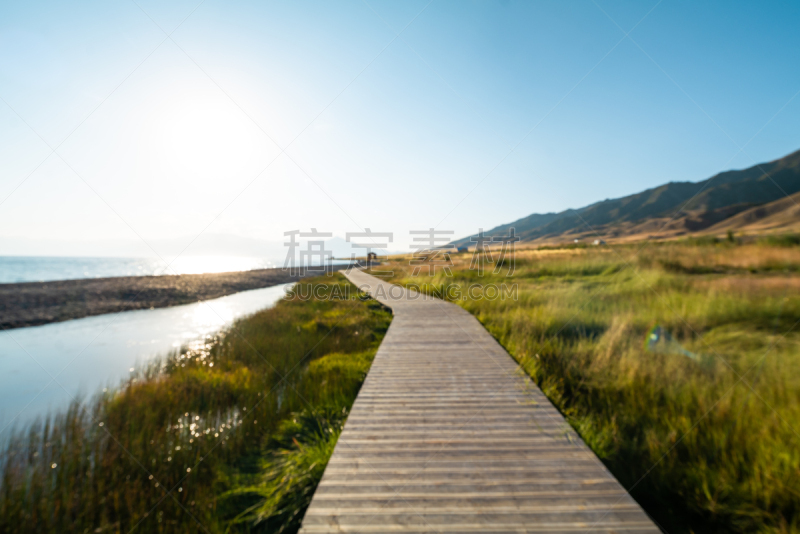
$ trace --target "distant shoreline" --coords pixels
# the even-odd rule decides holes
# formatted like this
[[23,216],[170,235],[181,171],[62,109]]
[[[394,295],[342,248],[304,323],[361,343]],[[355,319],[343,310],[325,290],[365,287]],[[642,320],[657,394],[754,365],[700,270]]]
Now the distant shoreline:
[[[319,272],[309,272],[302,276],[279,268],[234,272],[186,275],[152,276],[137,276],[0,284],[0,330],[41,325],[85,317],[125,311],[167,307],[216,298],[247,290],[263,288],[296,281],[306,276],[312,276]],[[333,265],[332,270],[346,269],[349,265]]]

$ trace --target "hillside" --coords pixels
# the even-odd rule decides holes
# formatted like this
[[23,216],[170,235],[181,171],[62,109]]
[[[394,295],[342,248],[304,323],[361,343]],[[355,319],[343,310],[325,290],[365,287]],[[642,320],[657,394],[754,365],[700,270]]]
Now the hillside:
[[[729,228],[742,231],[748,228],[780,228],[800,221],[800,197],[794,194],[800,192],[800,150],[782,158],[741,170],[726,171],[699,182],[672,182],[625,197],[601,201],[582,208],[566,210],[558,213],[534,214],[505,225],[498,226],[485,233],[489,236],[507,235],[509,228],[514,227],[517,235],[525,241],[554,241],[566,239],[595,238],[622,239],[637,236],[666,237],[706,231],[725,231]],[[455,244],[469,244],[471,236],[455,242]],[[788,199],[786,195],[795,195],[795,199]]]
[[728,230],[750,232],[759,232],[779,229],[790,230],[800,230],[800,193],[796,193],[781,199],[749,209],[722,221],[708,229],[707,233],[721,233]]

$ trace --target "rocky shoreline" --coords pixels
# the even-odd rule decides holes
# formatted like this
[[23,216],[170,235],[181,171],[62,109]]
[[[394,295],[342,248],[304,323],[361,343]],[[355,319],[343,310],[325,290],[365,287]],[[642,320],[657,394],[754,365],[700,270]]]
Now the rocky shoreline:
[[[0,284],[0,330],[40,325],[84,317],[124,311],[168,307],[221,297],[245,290],[258,289],[296,281],[304,277],[298,273],[278,268],[236,272],[191,275],[119,277],[8,284]],[[336,265],[333,270],[346,269],[348,265]],[[310,272],[304,276],[312,276],[319,273]]]

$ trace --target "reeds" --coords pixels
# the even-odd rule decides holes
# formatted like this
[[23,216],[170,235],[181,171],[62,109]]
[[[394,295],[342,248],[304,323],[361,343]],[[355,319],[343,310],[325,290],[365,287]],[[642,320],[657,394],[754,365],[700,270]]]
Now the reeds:
[[[763,241],[748,245],[727,241],[682,242],[524,251],[517,255],[514,275],[487,269],[482,278],[469,269],[469,254],[454,255],[454,276],[411,276],[406,259],[393,262],[394,282],[435,291],[452,284],[518,284],[517,299],[469,298],[455,301],[474,314],[507,349],[629,491],[668,532],[800,532],[800,292],[800,248]],[[686,350],[699,355],[703,365],[683,354],[658,354],[645,350],[645,337],[656,323],[667,329]]]
[[[288,422],[300,421],[312,427],[350,409],[390,320],[390,314],[374,301],[358,297],[352,285],[349,300],[328,299],[335,286],[340,296],[349,283],[340,275],[310,280],[320,298],[284,300],[272,308],[240,320],[202,348],[174,352],[138,371],[116,390],[99,394],[10,434],[0,455],[0,532],[255,532],[286,523],[290,532],[297,523],[286,519],[301,517],[305,500],[285,497],[297,487],[313,492],[336,437],[334,421],[325,428],[334,428],[312,474],[275,490],[270,473],[279,472]],[[256,486],[267,488],[261,495],[236,490]],[[255,515],[242,514],[255,505],[261,511]],[[284,503],[270,508],[272,502]]]

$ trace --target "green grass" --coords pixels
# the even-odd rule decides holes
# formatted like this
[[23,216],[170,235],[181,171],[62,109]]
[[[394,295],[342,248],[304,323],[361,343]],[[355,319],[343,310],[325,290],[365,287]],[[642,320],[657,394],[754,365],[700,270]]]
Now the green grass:
[[256,502],[245,509],[233,520],[232,524],[253,524],[268,532],[294,532],[299,528],[303,513],[308,506],[335,446],[346,416],[346,411],[328,410],[305,412],[290,420],[284,421],[268,445],[269,453],[263,460],[263,476],[251,486],[238,488],[227,495],[234,496],[251,497]]
[[[203,349],[178,351],[134,373],[131,379],[116,389],[71,406],[29,427],[12,432],[0,455],[0,532],[213,532],[294,532],[333,448],[340,429],[390,321],[391,314],[372,299],[331,300],[295,298],[240,320]],[[339,274],[302,282],[329,285],[322,295],[357,291]]]
[[770,246],[774,246],[789,247],[800,246],[800,234],[784,234],[780,235],[774,235],[764,236],[758,239],[758,243]]
[[[448,286],[517,284],[517,300],[471,298],[465,291],[455,301],[476,316],[508,350],[616,476],[651,515],[670,532],[800,532],[800,334],[796,328],[800,319],[800,250],[762,243],[738,246],[694,241],[647,246],[616,246],[518,252],[513,276],[488,271],[482,278],[469,269],[469,254],[454,255],[454,276],[411,276],[406,259],[392,262],[395,272],[391,281],[434,293]],[[685,349],[700,356],[699,362],[682,355],[647,352],[645,338],[656,323],[667,329]]]

